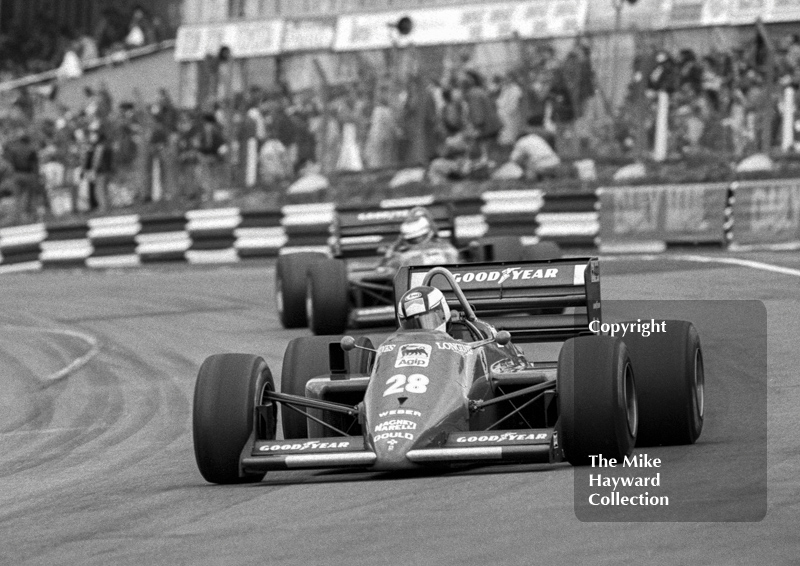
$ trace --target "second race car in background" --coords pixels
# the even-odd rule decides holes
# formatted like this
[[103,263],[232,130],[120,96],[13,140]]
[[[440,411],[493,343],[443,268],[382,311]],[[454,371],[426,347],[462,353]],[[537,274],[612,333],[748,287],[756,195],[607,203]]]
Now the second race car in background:
[[[344,209],[337,212],[332,228],[329,254],[310,252],[290,253],[279,256],[276,267],[276,302],[280,320],[285,328],[309,327],[315,334],[340,334],[348,328],[391,325],[395,322],[395,303],[393,280],[399,268],[406,265],[436,265],[490,261],[512,261],[554,259],[561,256],[559,247],[551,241],[524,246],[518,236],[501,236],[485,237],[461,246],[456,236],[452,206],[441,204],[427,207],[364,209]],[[423,220],[431,224],[430,237],[417,238],[415,232]]]

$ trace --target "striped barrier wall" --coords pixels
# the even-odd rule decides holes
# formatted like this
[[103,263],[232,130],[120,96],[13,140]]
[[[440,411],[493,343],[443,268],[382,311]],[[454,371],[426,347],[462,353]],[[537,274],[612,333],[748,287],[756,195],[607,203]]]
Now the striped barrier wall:
[[140,231],[135,237],[136,245],[136,254],[140,257],[142,264],[159,263],[177,261],[184,261],[186,252],[190,248],[192,243],[186,227],[187,221],[184,214],[167,214],[144,217],[140,220],[141,227]]
[[543,206],[536,216],[537,223],[536,236],[542,241],[553,241],[563,248],[597,248],[600,229],[598,196],[594,193],[562,193],[560,194],[545,194]]
[[[591,193],[545,194],[538,189],[487,192],[479,199],[434,201],[433,196],[386,199],[379,204],[383,209],[447,202],[454,207],[456,240],[461,244],[486,236],[519,235],[523,243],[554,241],[564,248],[598,249],[605,253],[658,253],[677,245],[713,245],[741,250],[763,242],[775,248],[800,246],[800,182],[789,180],[744,183],[610,188]],[[280,209],[252,211],[231,208],[189,211],[185,213],[145,216],[131,215],[93,219],[83,223],[23,226],[0,229],[0,273],[64,267],[124,267],[163,262],[224,263],[307,250],[327,252],[335,206],[332,202],[285,206]]]
[[141,229],[141,223],[138,215],[125,215],[91,219],[87,222],[88,228],[87,237],[91,244],[92,252],[85,260],[88,268],[109,268],[132,267],[140,265],[140,259],[136,252],[137,245],[136,238]]
[[0,272],[11,272],[37,270],[42,269],[41,254],[42,250],[41,245],[46,239],[47,233],[45,225],[40,223],[31,225],[19,226],[0,229]]
[[80,224],[48,225],[46,239],[41,244],[40,259],[43,268],[77,268],[86,266],[86,259],[93,254],[93,246],[88,236],[89,228],[85,222]]
[[283,212],[276,210],[242,212],[237,208],[189,211],[181,214],[147,216],[130,215],[95,218],[79,223],[38,224],[0,229],[0,273],[38,270],[44,268],[120,268],[167,262],[186,262],[195,264],[236,262],[242,259],[272,257],[276,256],[287,241],[286,233],[281,223]]

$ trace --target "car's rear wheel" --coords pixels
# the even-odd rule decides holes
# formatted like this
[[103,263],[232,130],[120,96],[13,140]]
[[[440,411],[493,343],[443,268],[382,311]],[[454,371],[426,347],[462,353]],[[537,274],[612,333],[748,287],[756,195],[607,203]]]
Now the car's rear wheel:
[[306,301],[306,310],[308,321],[308,325],[314,334],[325,335],[343,333],[347,328],[350,308],[349,299],[349,284],[345,262],[340,260],[327,259],[310,265],[307,281]]
[[286,328],[296,328],[305,326],[307,321],[306,308],[306,281],[310,266],[328,258],[323,254],[308,251],[281,255],[277,258],[275,286],[276,306],[281,324]]
[[[264,473],[249,474],[240,472],[239,458],[242,450],[253,433],[255,406],[260,405],[266,390],[274,390],[273,378],[267,364],[261,357],[243,354],[220,354],[208,357],[199,370],[194,394],[193,415],[193,434],[196,462],[203,477],[211,483],[226,484],[257,482],[264,478]],[[274,422],[270,429],[275,431]]]
[[637,392],[632,366],[626,345],[618,338],[602,336],[589,336],[569,339],[564,344],[559,355],[557,385],[562,444],[565,457],[572,465],[585,465],[590,463],[590,456],[602,454],[606,457],[620,459],[631,454],[636,442],[639,414],[637,403]]
[[701,434],[704,421],[704,371],[702,350],[698,333],[691,322],[667,319],[664,323],[665,333],[651,333],[647,338],[638,333],[627,333],[624,340],[628,348],[637,379],[637,388],[641,418],[637,446],[681,445],[694,443]]

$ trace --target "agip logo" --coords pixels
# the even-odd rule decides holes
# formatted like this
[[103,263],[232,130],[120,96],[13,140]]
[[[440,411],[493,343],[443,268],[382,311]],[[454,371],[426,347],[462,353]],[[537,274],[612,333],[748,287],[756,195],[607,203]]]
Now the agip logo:
[[401,345],[398,349],[395,368],[406,367],[427,367],[429,363],[432,347],[426,344],[412,343]]

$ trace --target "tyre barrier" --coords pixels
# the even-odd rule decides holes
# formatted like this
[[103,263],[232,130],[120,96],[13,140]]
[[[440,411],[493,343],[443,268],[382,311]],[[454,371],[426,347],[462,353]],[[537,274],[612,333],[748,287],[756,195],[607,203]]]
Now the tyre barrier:
[[[712,246],[734,250],[800,248],[800,179],[707,184],[601,188],[594,192],[546,194],[537,189],[487,192],[479,199],[434,200],[432,196],[388,199],[379,203],[383,208],[448,203],[454,206],[456,240],[462,243],[485,236],[519,236],[523,244],[551,240],[563,248],[579,248],[607,253],[659,253],[678,246]],[[179,214],[114,216],[73,223],[35,224],[0,229],[0,273],[75,267],[108,268],[175,261],[195,263],[226,263],[299,251],[327,251],[335,208],[334,202],[285,206],[281,209],[245,211],[235,208],[190,211]]]
[[52,225],[38,224],[0,229],[0,273],[34,271],[46,268],[120,268],[167,262],[185,262],[197,264],[234,262],[247,258],[275,257],[286,243],[287,238],[281,222],[283,215],[279,210],[241,212],[237,207],[217,210],[195,210],[181,214],[148,216],[131,215],[96,218],[73,224],[56,223]]
[[41,245],[47,236],[47,231],[43,223],[21,226],[0,229],[0,272],[10,272],[42,269],[41,254]]

